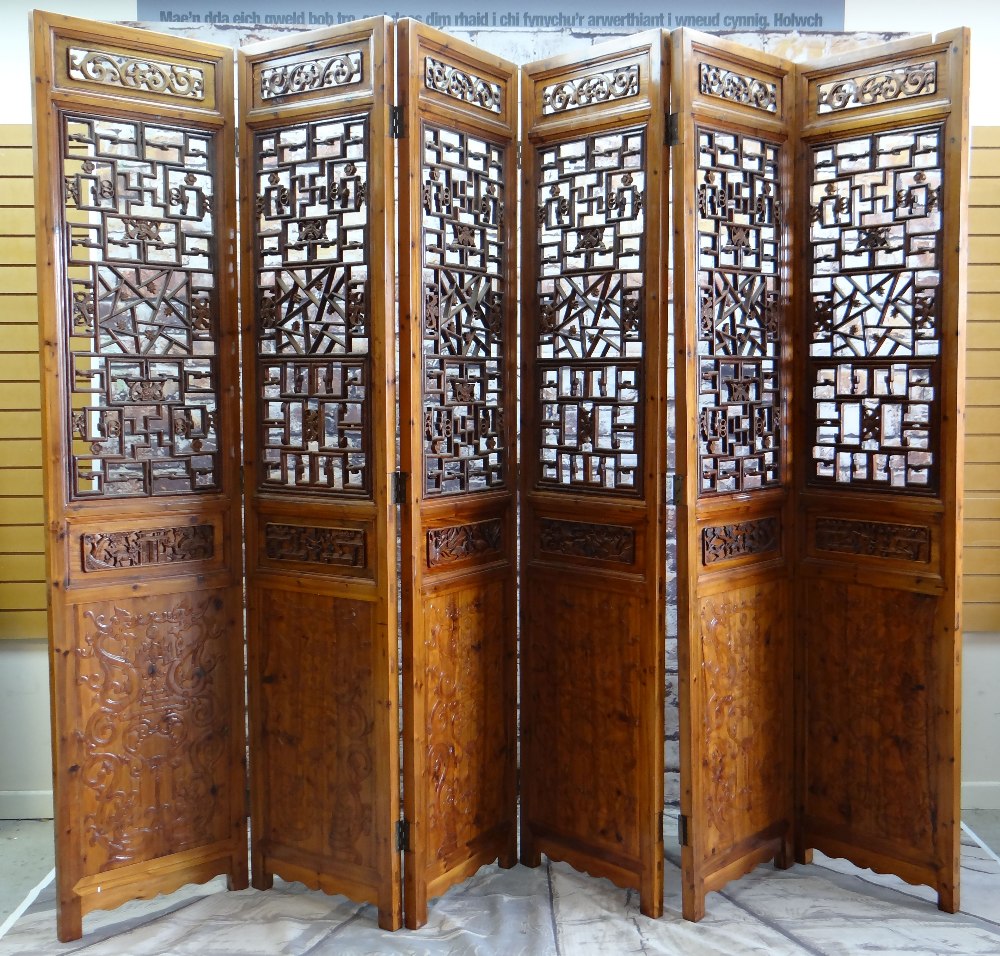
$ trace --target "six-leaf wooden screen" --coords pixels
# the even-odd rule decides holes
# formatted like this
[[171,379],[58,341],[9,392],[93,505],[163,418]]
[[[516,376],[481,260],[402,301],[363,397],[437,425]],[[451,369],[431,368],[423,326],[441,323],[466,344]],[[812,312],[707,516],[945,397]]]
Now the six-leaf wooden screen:
[[[224,874],[233,888],[281,878],[376,904],[383,928],[423,925],[429,901],[488,862],[538,864],[543,854],[639,891],[643,913],[663,911],[663,731],[668,503],[676,502],[684,916],[701,918],[707,894],[765,861],[807,861],[813,847],[936,888],[942,909],[957,909],[959,533],[967,33],[912,40],[804,67],[689,31],[653,32],[520,67],[414,22],[375,18],[246,48],[238,56],[215,46],[57,16],[35,15],[40,330],[43,357],[59,937],[79,937],[84,913]],[[676,436],[668,430],[672,380],[676,382]]]

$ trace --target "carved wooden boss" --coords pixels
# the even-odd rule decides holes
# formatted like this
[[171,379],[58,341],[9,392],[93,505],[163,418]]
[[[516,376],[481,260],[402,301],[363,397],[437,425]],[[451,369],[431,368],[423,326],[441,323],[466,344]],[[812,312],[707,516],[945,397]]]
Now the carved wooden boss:
[[421,926],[429,900],[491,860],[537,864],[542,853],[639,891],[644,914],[659,916],[663,898],[663,711],[668,507],[676,503],[685,916],[701,917],[706,893],[771,858],[783,867],[817,849],[936,888],[943,910],[958,907],[958,594],[967,33],[908,41],[804,67],[686,31],[647,34],[520,68],[410,21],[369,20],[241,51],[237,117],[229,49],[40,14],[34,20],[41,325],[44,382],[60,938],[79,937],[84,913],[222,874],[245,887],[249,816],[253,885],[266,889],[274,875],[377,904],[382,927]]

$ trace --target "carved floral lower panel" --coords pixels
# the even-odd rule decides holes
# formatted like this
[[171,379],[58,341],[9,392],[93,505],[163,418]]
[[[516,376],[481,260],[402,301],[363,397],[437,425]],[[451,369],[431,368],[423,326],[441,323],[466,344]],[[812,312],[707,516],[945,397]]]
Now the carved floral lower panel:
[[702,598],[700,606],[704,714],[695,714],[696,723],[703,722],[703,766],[694,771],[704,776],[701,782],[707,854],[721,852],[776,822],[790,818],[792,796],[787,784],[791,777],[792,676],[790,648],[782,581],[752,585]]
[[262,706],[260,716],[262,752],[257,756],[260,790],[265,796],[261,813],[264,839],[341,865],[375,868],[376,739],[375,730],[376,693],[373,681],[373,604],[320,594],[267,591],[262,595],[258,620],[266,625],[256,638],[261,644],[261,672],[250,677],[260,682]]
[[427,789],[427,840],[437,859],[446,863],[454,856],[464,857],[469,845],[484,833],[510,818],[515,809],[504,803],[504,777],[510,749],[517,745],[507,736],[506,698],[504,692],[506,614],[504,582],[496,580],[437,593],[425,599],[425,629],[423,638],[424,684],[426,696],[426,776],[420,784]]
[[229,793],[230,663],[227,653],[227,634],[233,623],[222,597],[209,591],[93,603],[79,610],[75,667],[81,712],[71,748],[76,760],[68,768],[71,793],[79,795],[80,825],[87,848],[87,872],[97,872],[225,839],[230,835]]

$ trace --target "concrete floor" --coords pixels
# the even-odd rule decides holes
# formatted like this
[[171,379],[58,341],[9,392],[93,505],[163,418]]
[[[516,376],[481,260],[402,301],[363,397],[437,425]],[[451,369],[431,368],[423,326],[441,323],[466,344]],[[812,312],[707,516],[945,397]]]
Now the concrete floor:
[[[46,875],[54,866],[54,848],[52,820],[0,820],[0,925],[17,908],[27,895]],[[962,821],[995,853],[1000,855],[1000,810],[965,810]]]

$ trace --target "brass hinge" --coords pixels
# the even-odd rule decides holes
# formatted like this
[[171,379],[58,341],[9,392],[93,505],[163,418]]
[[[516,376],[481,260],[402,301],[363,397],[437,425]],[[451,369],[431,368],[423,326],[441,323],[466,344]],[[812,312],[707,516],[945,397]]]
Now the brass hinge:
[[667,476],[666,495],[666,504],[675,506],[681,503],[681,499],[684,491],[684,475],[672,474]]
[[522,144],[517,142],[516,152],[517,164],[517,168],[520,169],[522,168]]
[[402,107],[397,105],[390,106],[390,138],[397,139],[403,138],[403,114]]
[[410,826],[409,821],[404,818],[397,821],[396,828],[396,848],[397,852],[410,852],[410,842],[409,844]]
[[406,500],[406,489],[407,473],[400,470],[393,472],[392,481],[392,504],[399,505],[405,504]]
[[678,844],[683,847],[689,845],[688,840],[688,820],[687,816],[682,814],[678,817],[677,824]]
[[679,114],[675,112],[668,115],[667,118],[665,133],[665,145],[672,147],[678,145],[679,141]]

